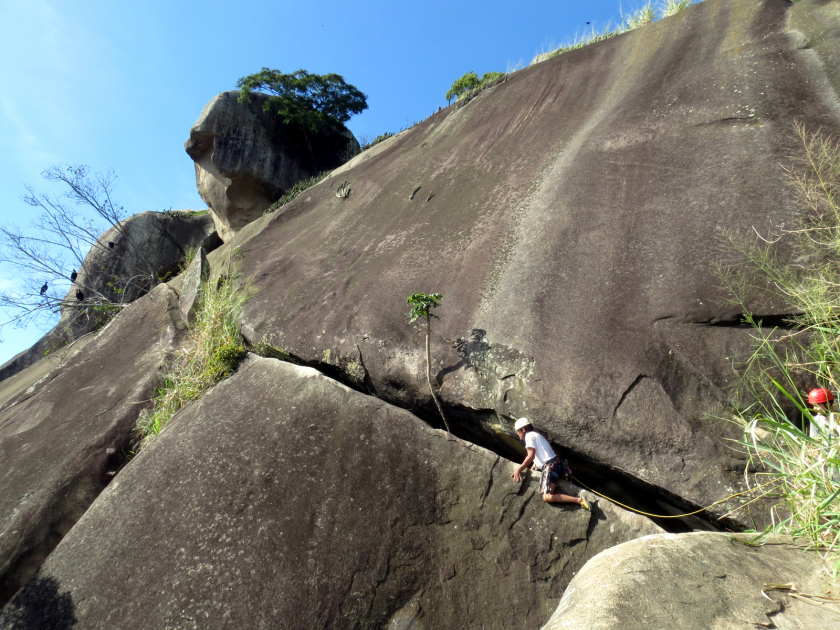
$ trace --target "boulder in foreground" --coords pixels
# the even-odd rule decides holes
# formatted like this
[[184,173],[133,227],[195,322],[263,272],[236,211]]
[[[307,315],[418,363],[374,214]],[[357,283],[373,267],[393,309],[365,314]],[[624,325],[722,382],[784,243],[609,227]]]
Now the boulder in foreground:
[[50,367],[52,360],[37,363],[10,380],[0,399],[0,560],[0,602],[7,601],[22,586],[87,509],[125,461],[139,412],[150,404],[160,368],[168,352],[177,346],[182,325],[179,317],[177,297],[168,285],[159,285],[153,291],[128,307],[76,354],[61,352],[68,362]]
[[429,427],[408,412],[351,390],[309,368],[251,355],[234,375],[175,417],[161,435],[123,470],[46,561],[37,577],[9,604],[2,619],[3,628],[56,628],[49,615],[75,620],[74,629],[103,628],[357,628],[412,627],[464,629],[534,628],[548,619],[572,575],[595,553],[619,542],[660,530],[648,521],[607,504],[591,513],[577,507],[548,506],[535,493],[536,480],[514,485],[510,461]]
[[[662,628],[677,628],[681,630],[745,630],[765,627],[794,630],[840,628],[840,613],[811,595],[822,596],[829,577],[818,554],[803,552],[803,545],[786,538],[772,538],[759,548],[744,543],[755,536],[700,532],[678,535],[666,534],[643,537],[606,550],[589,561],[570,583],[555,613],[542,630],[650,630]],[[789,584],[795,585],[796,591],[766,588],[772,584]],[[810,601],[791,597],[792,591]]]

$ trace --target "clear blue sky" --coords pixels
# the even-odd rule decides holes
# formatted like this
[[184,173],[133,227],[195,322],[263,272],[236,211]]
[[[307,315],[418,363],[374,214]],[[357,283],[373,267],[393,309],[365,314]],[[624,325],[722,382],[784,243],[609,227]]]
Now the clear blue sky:
[[[199,209],[205,207],[195,188],[193,164],[182,147],[204,104],[219,92],[235,88],[236,79],[266,66],[289,72],[302,68],[315,73],[336,72],[368,95],[369,109],[347,124],[357,137],[393,131],[422,119],[446,103],[444,95],[453,81],[467,71],[504,71],[526,66],[535,55],[566,43],[593,26],[599,30],[620,19],[619,0],[521,0],[517,3],[483,0],[405,2],[378,0],[299,2],[191,0],[128,3],[99,0],[0,0],[0,223],[27,224],[32,210],[20,200],[26,183],[44,192],[60,192],[40,180],[41,169],[57,164],[85,164],[96,170],[114,169],[118,175],[116,197],[129,213],[167,209]],[[41,331],[7,329],[0,344],[0,364],[36,341]],[[11,273],[0,271],[0,288],[14,281]],[[622,3],[625,13],[643,5],[640,0]]]

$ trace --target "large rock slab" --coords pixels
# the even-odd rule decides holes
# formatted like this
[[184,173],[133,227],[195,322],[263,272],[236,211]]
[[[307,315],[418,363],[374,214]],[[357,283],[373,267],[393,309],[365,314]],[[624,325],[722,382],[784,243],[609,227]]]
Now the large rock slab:
[[197,190],[212,211],[219,235],[226,242],[246,224],[260,217],[269,206],[296,183],[342,164],[360,149],[357,140],[343,125],[338,124],[334,130],[304,137],[297,127],[285,124],[279,116],[262,111],[267,95],[252,92],[250,104],[239,103],[239,90],[219,93],[206,105],[190,131],[190,137],[185,144],[185,149],[195,163]]
[[[739,490],[745,462],[726,439],[739,437],[735,425],[712,419],[725,401],[733,375],[731,358],[747,350],[750,335],[736,311],[724,305],[714,270],[723,252],[719,243],[723,230],[767,230],[800,214],[780,164],[798,150],[793,119],[828,132],[840,132],[840,109],[830,78],[837,64],[828,43],[839,31],[836,4],[804,0],[794,6],[800,17],[820,12],[804,31],[788,26],[792,4],[783,0],[707,0],[672,17],[517,72],[459,109],[446,108],[306,193],[275,215],[253,238],[230,241],[242,247],[244,273],[255,278],[256,295],[246,306],[242,330],[251,341],[267,340],[285,352],[342,378],[347,383],[435,421],[436,412],[424,381],[424,336],[407,323],[406,297],[419,291],[442,293],[445,299],[431,330],[435,377],[457,432],[478,441],[509,432],[512,419],[529,415],[557,446],[573,451],[574,459],[685,508],[705,506]],[[754,312],[780,315],[781,304],[755,301]],[[354,194],[342,201],[333,192],[347,178]],[[742,512],[729,519],[729,526],[752,525],[752,517]],[[730,503],[713,508],[719,516],[736,507]]]
[[[681,630],[748,630],[767,627],[783,630],[813,630],[840,628],[840,613],[831,603],[808,596],[823,596],[829,575],[818,553],[803,551],[804,545],[785,538],[772,538],[761,547],[747,546],[748,535],[735,536],[711,533],[649,535],[606,550],[589,561],[570,583],[556,611],[541,630],[646,630],[677,627]],[[796,590],[778,589],[761,590],[773,585],[793,584]]]
[[250,355],[236,373],[176,416],[159,436],[123,469],[47,560],[36,578],[7,606],[1,621],[3,628],[52,629],[56,618],[76,620],[73,628],[353,628],[412,627],[466,629],[534,628],[547,621],[566,584],[591,556],[612,544],[660,530],[648,521],[606,504],[592,514],[578,507],[557,507],[543,503],[535,492],[536,479],[515,485],[509,477],[514,465],[485,450],[426,426],[410,413],[351,390],[312,369]]
[[157,378],[157,372],[168,351],[176,346],[182,324],[179,319],[177,296],[167,285],[160,285],[149,294],[128,307],[75,354],[58,353],[67,362],[42,370],[56,360],[51,358],[32,366],[4,383],[0,405],[0,589],[0,602],[6,602],[28,579],[99,494],[126,459],[138,415],[149,403]]

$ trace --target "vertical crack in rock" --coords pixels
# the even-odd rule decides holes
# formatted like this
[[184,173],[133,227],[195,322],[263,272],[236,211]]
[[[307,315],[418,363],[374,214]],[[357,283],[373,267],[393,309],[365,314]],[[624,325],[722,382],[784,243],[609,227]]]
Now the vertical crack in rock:
[[494,474],[496,467],[499,463],[501,458],[497,456],[494,461],[488,474],[488,478],[487,485],[481,497],[481,507],[483,508],[486,499],[489,495],[494,483]]
[[377,392],[364,361],[362,352],[359,344],[355,344],[358,351],[358,361],[364,373],[363,384],[367,394],[374,396],[377,396]]
[[624,402],[627,397],[638,384],[644,379],[649,377],[644,374],[639,374],[630,385],[631,386],[627,387],[620,397],[618,402],[615,406],[612,413],[612,417],[615,418],[618,410]]

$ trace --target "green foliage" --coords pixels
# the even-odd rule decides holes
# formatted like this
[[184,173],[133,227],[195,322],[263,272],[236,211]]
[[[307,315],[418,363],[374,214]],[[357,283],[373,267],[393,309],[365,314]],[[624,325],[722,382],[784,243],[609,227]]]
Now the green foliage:
[[249,103],[251,91],[259,91],[270,95],[263,106],[264,110],[281,116],[286,123],[300,125],[313,133],[317,133],[328,129],[335,123],[343,123],[349,120],[351,116],[367,109],[367,96],[354,86],[345,82],[342,76],[333,73],[322,75],[312,74],[302,69],[290,74],[284,74],[277,70],[263,67],[261,71],[239,79],[236,86],[240,88],[239,102]]
[[272,213],[281,207],[292,201],[303,192],[309,188],[329,177],[331,173],[330,171],[325,171],[310,178],[297,183],[267,209],[264,214]]
[[480,86],[480,80],[477,74],[473,71],[469,71],[455,81],[447,92],[445,96],[448,102],[454,99],[458,99],[464,94]]
[[483,86],[497,79],[504,77],[506,73],[497,71],[492,71],[483,74],[480,80],[480,86]]
[[190,342],[168,365],[162,375],[163,384],[156,390],[153,410],[138,420],[138,450],[162,430],[173,415],[189,402],[198,399],[205,390],[233,373],[247,352],[244,341],[239,333],[239,318],[243,304],[251,294],[248,285],[242,286],[240,277],[235,273],[223,281],[209,280],[203,283],[201,304],[196,313],[196,320],[191,332]]
[[409,322],[412,323],[419,318],[427,319],[430,317],[440,318],[438,316],[430,312],[430,309],[439,307],[443,298],[440,293],[429,294],[421,293],[410,295],[406,303],[411,306],[409,314]]
[[233,373],[238,365],[245,357],[247,351],[240,339],[239,341],[227,343],[217,348],[209,357],[206,368],[210,378],[214,381],[219,381]]
[[449,103],[453,99],[460,99],[471,92],[480,89],[492,81],[501,77],[505,76],[505,73],[492,71],[484,74],[480,79],[475,72],[471,71],[466,73],[452,84],[451,88],[446,94],[446,98]]
[[[796,126],[804,147],[804,157],[794,158],[787,175],[800,201],[810,210],[799,224],[764,239],[754,233],[728,235],[736,256],[717,271],[733,302],[746,312],[745,321],[755,329],[753,353],[743,362],[736,394],[735,418],[744,428],[743,445],[760,471],[755,479],[764,481],[759,494],[780,499],[773,512],[775,526],[770,531],[806,537],[831,560],[836,578],[840,554],[837,547],[840,540],[840,457],[838,453],[838,436],[821,432],[815,439],[809,436],[812,412],[806,408],[805,390],[819,386],[838,391],[840,356],[840,190],[840,140],[806,132],[802,126]],[[760,297],[777,304],[784,302],[792,330],[766,329],[749,308]]]

